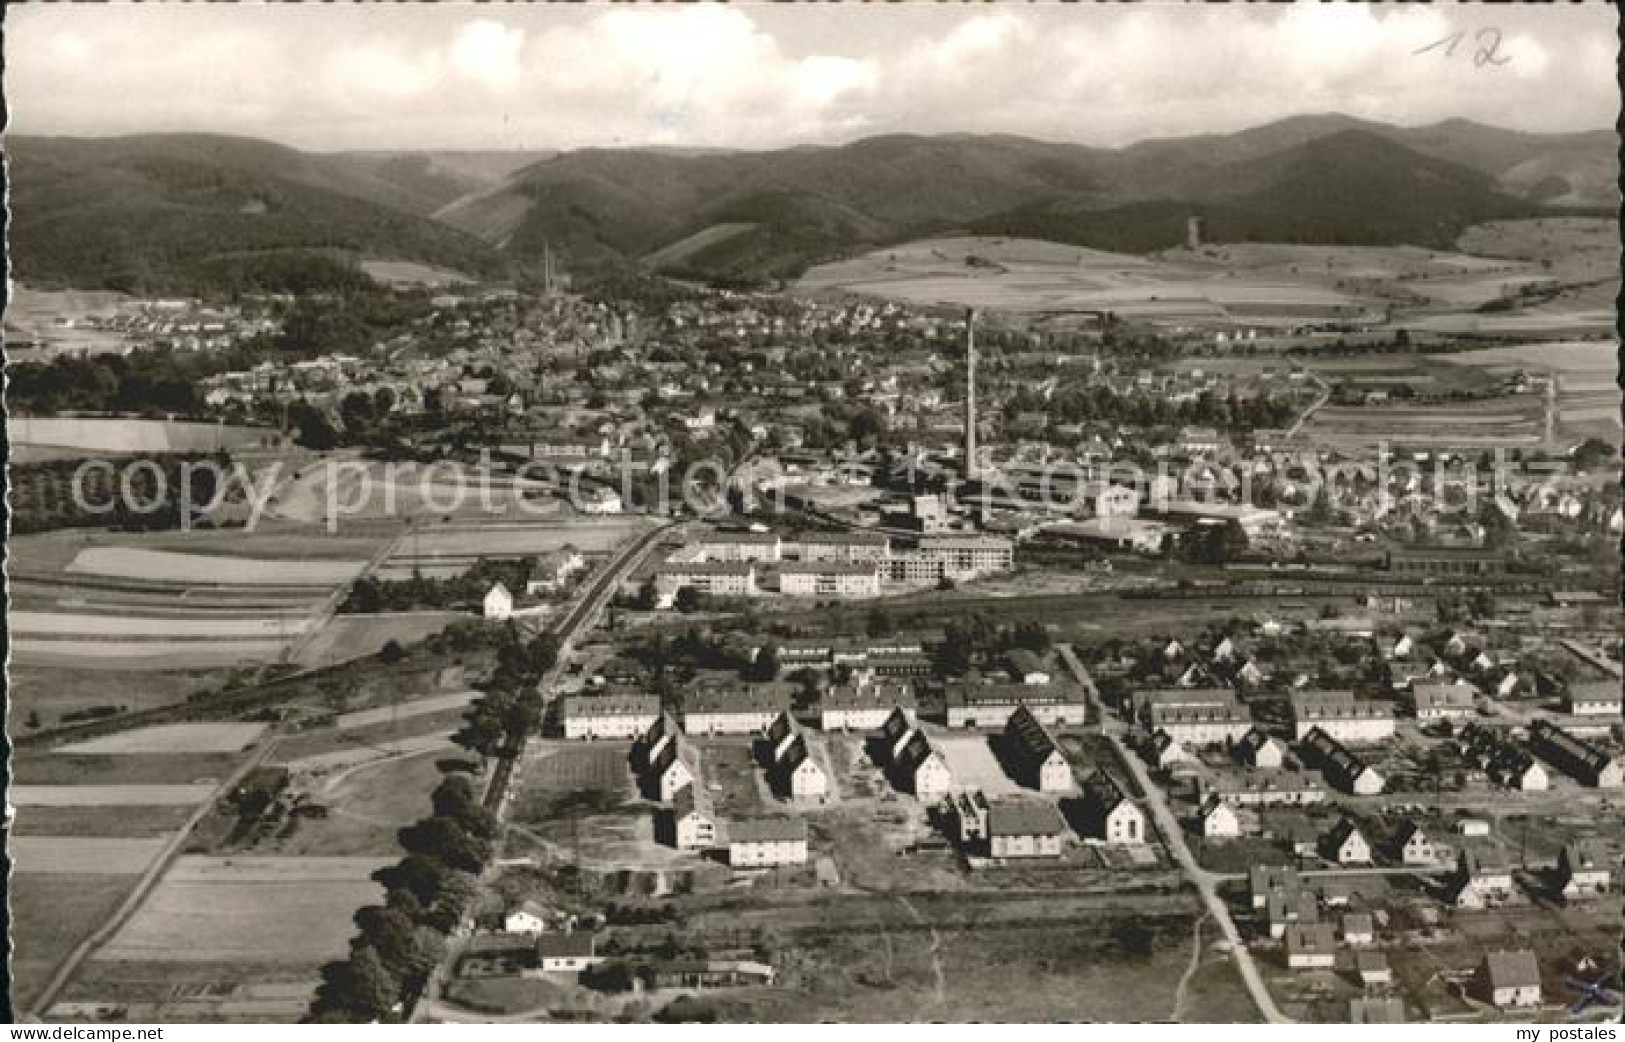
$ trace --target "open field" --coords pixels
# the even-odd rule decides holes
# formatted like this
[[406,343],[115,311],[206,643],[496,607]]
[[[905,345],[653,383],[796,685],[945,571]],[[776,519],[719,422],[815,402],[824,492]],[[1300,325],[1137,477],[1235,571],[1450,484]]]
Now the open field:
[[[307,628],[314,613],[336,587],[351,580],[379,544],[371,538],[342,539],[280,530],[268,533],[178,532],[166,533],[49,533],[17,540],[12,584],[16,640],[11,647],[21,663],[78,675],[103,670],[207,670],[260,663],[277,658]],[[71,702],[76,685],[68,681],[49,694]],[[90,705],[130,704],[122,699]],[[50,703],[29,709],[58,709]]]
[[124,454],[150,452],[214,452],[218,450],[261,446],[281,437],[273,428],[241,427],[210,423],[129,418],[14,417],[7,418],[7,436],[12,444],[63,448],[105,454]]
[[110,918],[135,884],[134,876],[35,873],[14,871],[8,882],[11,939],[14,946],[10,962],[12,1008],[20,1012],[29,1008],[56,968],[82,940]]
[[269,619],[218,618],[206,615],[186,618],[136,617],[58,612],[24,611],[9,612],[8,619],[14,632],[20,635],[44,637],[92,634],[111,637],[230,638],[270,638],[303,628],[304,621],[285,618]]
[[1331,279],[1245,269],[1195,256],[1137,257],[1032,240],[983,237],[925,239],[811,269],[797,285],[804,293],[836,290],[868,294],[925,306],[953,304],[1013,312],[1101,310],[1154,322],[1199,322],[1261,321],[1295,316],[1299,320],[1359,316],[1368,310],[1360,300],[1331,285]]
[[207,783],[188,784],[62,785],[38,785],[20,784],[11,786],[8,795],[11,802],[18,807],[91,807],[133,805],[192,805],[208,799],[215,787]]
[[1303,430],[1304,437],[1316,444],[1344,447],[1371,446],[1381,443],[1408,445],[1435,445],[1454,448],[1536,445],[1544,436],[1542,399],[1536,394],[1521,397],[1434,406],[1396,406],[1326,407],[1317,411]]
[[41,873],[51,875],[120,875],[141,873],[165,846],[162,838],[124,838],[41,836],[12,836],[10,842],[10,853],[15,873]]
[[266,727],[262,723],[192,723],[163,725],[135,729],[61,747],[61,753],[109,754],[114,755],[137,754],[236,752],[242,750],[257,740]]
[[410,646],[444,630],[449,623],[469,616],[459,612],[425,612],[370,614],[337,614],[330,619],[300,647],[297,658],[300,664],[313,667],[373,655],[391,641]]
[[473,281],[469,276],[453,270],[409,261],[375,260],[364,260],[360,262],[361,271],[374,280],[390,287],[420,287],[436,289],[466,285]]
[[343,714],[335,718],[335,725],[341,729],[355,729],[445,710],[465,707],[480,696],[479,692],[470,690],[408,701],[395,705]]
[[342,954],[353,931],[351,916],[356,908],[376,898],[381,890],[368,876],[395,860],[391,858],[214,858],[184,855],[176,861],[139,909],[97,954],[98,961],[127,959],[157,962],[287,962],[318,963]]
[[423,818],[429,812],[429,795],[441,778],[437,749],[420,754],[378,761],[325,776],[295,778],[291,789],[305,795],[308,803],[326,808],[326,817],[298,818],[298,826],[288,835],[278,835],[253,847],[253,853],[289,857],[400,856],[398,830]]
[[9,665],[10,676],[8,724],[13,737],[29,734],[31,720],[44,728],[60,724],[64,714],[81,712],[99,707],[124,707],[124,711],[137,711],[184,702],[192,693],[216,688],[224,677],[224,672],[207,669],[175,670],[173,662],[153,663],[160,667],[138,673],[81,667],[81,663],[70,656],[62,656],[58,666],[36,661],[23,662],[15,653]]
[[[322,460],[298,473],[277,489],[266,509],[271,517],[301,522],[328,524],[330,511],[341,531],[384,520],[402,521],[417,518],[503,518],[523,522],[532,514],[543,516],[554,512],[554,486],[538,480],[517,483],[512,475],[488,474],[473,467],[447,462],[430,465],[410,463],[389,464],[355,460]],[[526,491],[539,498],[521,500]]]
[[181,752],[117,755],[64,754],[60,751],[30,750],[13,751],[11,766],[13,784],[50,785],[152,785],[219,783],[230,771],[237,760],[234,754]]
[[442,750],[448,753],[461,750],[449,741],[451,727],[411,737],[376,742],[301,756],[286,760],[286,766],[295,771],[320,772],[335,770],[386,758]]
[[112,803],[96,805],[18,805],[10,834],[17,836],[57,837],[92,836],[113,839],[145,839],[170,837],[187,822],[197,805],[193,803],[145,804]]
[[96,547],[82,550],[65,570],[72,574],[86,574],[155,581],[222,585],[331,586],[355,579],[364,561],[318,561],[201,555],[135,548]]

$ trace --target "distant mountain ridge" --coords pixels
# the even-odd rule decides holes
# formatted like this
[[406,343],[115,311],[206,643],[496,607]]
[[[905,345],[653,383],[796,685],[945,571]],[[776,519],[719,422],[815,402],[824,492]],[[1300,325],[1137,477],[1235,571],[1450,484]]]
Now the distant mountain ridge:
[[303,152],[260,140],[217,135],[167,134],[104,139],[10,137],[5,146],[10,178],[10,249],[16,277],[30,283],[149,292],[194,292],[302,278],[297,268],[322,268],[312,257],[332,259],[330,275],[354,258],[371,256],[418,261],[469,272],[499,272],[507,262],[480,239],[429,218],[435,191],[370,163]]
[[1146,251],[1183,242],[1187,217],[1201,214],[1213,239],[1449,246],[1463,227],[1484,220],[1570,210],[1617,212],[1617,158],[1613,133],[1534,134],[1454,120],[1422,127],[1398,127],[1335,114],[1304,115],[1232,133],[1152,140],[1112,149],[998,134],[884,135],[841,145],[746,151],[669,148],[596,148],[554,153],[365,152],[313,154],[247,139],[205,135],[153,135],[96,141],[16,137],[6,144],[13,171],[13,256],[21,274],[94,285],[188,277],[202,257],[271,249],[316,249],[407,259],[481,273],[531,261],[550,245],[574,271],[642,265],[694,277],[752,280],[794,276],[813,264],[916,237],[950,231],[1022,235],[1108,249]]
[[1233,133],[1146,141],[1116,150],[1008,135],[884,135],[837,146],[683,155],[640,149],[588,149],[564,153],[519,171],[503,186],[443,218],[523,256],[549,243],[577,264],[623,263],[637,257],[676,274],[729,278],[789,277],[816,263],[917,236],[957,230],[1024,235],[1101,248],[1146,251],[1183,242],[1187,217],[1200,213],[1214,239],[1449,246],[1462,228],[1481,220],[1541,214],[1551,207],[1617,211],[1616,160],[1613,133],[1532,134],[1458,120],[1409,129],[1329,113],[1301,116]]

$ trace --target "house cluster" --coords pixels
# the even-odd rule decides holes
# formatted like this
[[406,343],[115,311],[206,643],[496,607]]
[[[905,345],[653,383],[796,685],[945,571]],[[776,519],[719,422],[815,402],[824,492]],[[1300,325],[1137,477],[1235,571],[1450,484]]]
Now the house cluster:
[[717,815],[703,777],[699,754],[669,713],[662,713],[650,729],[633,744],[631,758],[645,795],[663,805],[656,813],[656,837],[679,850],[701,851],[722,848],[729,865],[736,868],[761,868],[805,864],[808,858],[808,835],[805,821],[798,818],[741,819],[723,823]]

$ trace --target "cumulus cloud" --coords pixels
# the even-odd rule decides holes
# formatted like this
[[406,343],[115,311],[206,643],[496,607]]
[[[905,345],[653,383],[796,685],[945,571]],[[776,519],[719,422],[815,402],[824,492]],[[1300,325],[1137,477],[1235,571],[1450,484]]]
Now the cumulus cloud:
[[[751,147],[837,141],[868,133],[994,131],[1112,145],[1149,137],[1231,130],[1303,112],[1333,111],[1412,124],[1459,116],[1526,129],[1582,129],[1609,125],[1620,102],[1613,76],[1613,11],[1600,6],[1518,9],[1306,4],[1280,8],[1010,6],[1000,8],[880,7],[827,12],[790,6],[543,6],[523,8],[265,8],[34,6],[10,11],[6,81],[17,132],[91,135],[185,128],[263,136],[310,148],[486,148],[658,143]],[[1480,32],[1499,35],[1501,66],[1476,62]],[[1420,49],[1459,32],[1458,48]]]

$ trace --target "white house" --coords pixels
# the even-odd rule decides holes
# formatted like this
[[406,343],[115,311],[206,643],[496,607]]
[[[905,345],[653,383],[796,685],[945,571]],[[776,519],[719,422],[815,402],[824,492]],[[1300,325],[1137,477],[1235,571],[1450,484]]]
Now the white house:
[[808,860],[808,843],[806,822],[800,819],[784,818],[765,818],[731,822],[728,827],[728,862],[734,868],[751,868],[803,864]]
[[1212,796],[1200,812],[1199,816],[1203,838],[1218,839],[1236,838],[1242,834],[1239,818],[1230,804],[1216,796]]
[[498,580],[486,594],[483,601],[483,616],[488,619],[501,621],[512,618],[514,604],[513,595],[503,583]]

